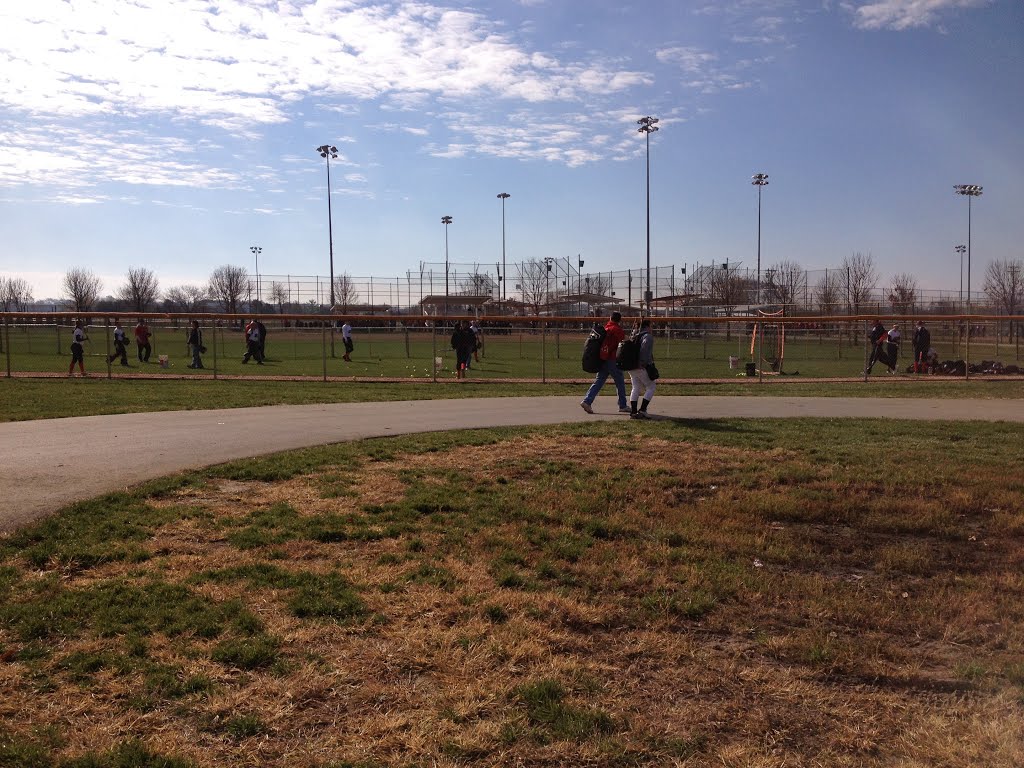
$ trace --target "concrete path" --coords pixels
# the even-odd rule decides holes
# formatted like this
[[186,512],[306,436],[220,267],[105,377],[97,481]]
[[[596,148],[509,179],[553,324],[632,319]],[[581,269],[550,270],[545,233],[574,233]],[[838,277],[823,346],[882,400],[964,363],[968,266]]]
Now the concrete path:
[[[453,429],[564,423],[628,417],[617,413],[614,397],[601,397],[595,404],[595,415],[587,415],[579,406],[579,397],[523,397],[306,405],[79,417],[0,424],[0,532],[9,531],[71,503],[179,471],[279,451],[362,438]],[[656,418],[698,419],[788,417],[837,418],[887,418],[960,421],[965,420],[1024,422],[1024,400],[972,400],[869,398],[666,396],[656,398],[651,408]]]

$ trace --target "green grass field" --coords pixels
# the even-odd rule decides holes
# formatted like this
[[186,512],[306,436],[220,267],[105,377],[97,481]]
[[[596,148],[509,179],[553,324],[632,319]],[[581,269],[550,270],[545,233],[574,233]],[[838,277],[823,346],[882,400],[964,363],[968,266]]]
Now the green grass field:
[[[574,395],[582,397],[590,380],[574,384],[529,382],[504,383],[497,380],[457,382],[450,378],[432,382],[415,381],[402,383],[335,381],[260,380],[195,378],[123,379],[98,377],[83,379],[0,378],[0,422],[48,418],[157,411],[249,407],[269,405],[481,397]],[[1024,379],[1004,376],[994,380],[915,381],[874,378],[866,382],[765,381],[742,378],[722,383],[671,384],[659,383],[658,396],[677,395],[901,397],[1007,399],[1024,399]]]
[[[239,331],[218,329],[216,345],[212,343],[213,331],[207,328],[205,338],[209,351],[204,357],[205,370],[192,372],[182,329],[156,328],[150,365],[139,364],[134,345],[129,347],[129,361],[133,371],[207,377],[217,373],[321,377],[326,375],[395,378],[433,377],[436,358],[441,358],[438,375],[450,376],[455,362],[447,335],[374,329],[356,329],[353,363],[343,362],[340,335],[335,336],[335,357],[330,354],[330,336],[317,329],[279,329],[269,328],[266,365],[241,364],[245,348]],[[575,378],[581,376],[580,359],[585,334],[579,330],[542,333],[518,329],[509,335],[487,335],[479,364],[473,365],[474,378]],[[657,337],[655,356],[664,378],[720,378],[741,375],[743,362],[750,359],[750,336],[737,328],[727,341],[724,332],[700,338]],[[858,376],[863,369],[865,352],[860,332],[854,334],[855,343],[809,331],[790,331],[787,335],[783,372],[805,378]],[[10,332],[10,370],[66,373],[70,358],[68,329],[22,326]],[[102,328],[92,328],[86,347],[86,372],[106,375],[107,334]],[[1006,364],[1021,362],[1018,347],[1004,343],[998,346],[990,341],[972,343],[971,360],[1000,359]],[[935,345],[942,360],[962,358],[966,350],[951,338],[943,338],[936,332]],[[155,363],[161,354],[169,357],[169,368],[161,368]],[[729,369],[729,357],[739,358],[741,370]],[[116,361],[112,369],[117,373],[125,371]],[[910,351],[904,353],[904,366],[910,362]]]
[[1009,768],[1024,764],[1024,494],[1017,425],[724,419],[491,430],[363,441],[255,459],[177,476],[77,505],[0,541],[0,765],[33,768],[210,768],[228,765],[318,768],[445,766],[926,766]]

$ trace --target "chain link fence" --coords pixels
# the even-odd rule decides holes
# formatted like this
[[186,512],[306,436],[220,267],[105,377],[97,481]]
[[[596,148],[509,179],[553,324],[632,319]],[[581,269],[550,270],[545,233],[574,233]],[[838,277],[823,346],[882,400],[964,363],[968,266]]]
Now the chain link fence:
[[[203,371],[188,370],[187,328],[192,315],[146,315],[146,322],[152,333],[149,362],[143,362],[137,344],[128,344],[126,367],[115,354],[113,316],[91,314],[80,318],[86,322],[85,366],[92,377],[146,374],[210,377],[244,375],[330,379],[340,377],[396,380],[453,378],[456,358],[451,347],[452,322],[458,318],[426,318],[421,315],[391,316],[349,315],[355,348],[350,361],[344,361],[339,318],[328,316],[260,315],[267,330],[264,365],[242,362],[246,350],[245,315],[197,315],[207,348]],[[843,379],[862,378],[870,357],[870,316],[736,317],[715,316],[724,309],[710,306],[703,315],[654,317],[655,357],[664,380],[694,380],[754,376],[758,378]],[[1020,332],[1024,317],[970,316],[904,316],[886,318],[886,329],[895,324],[903,331],[894,367],[899,375],[1018,375],[1021,361]],[[582,380],[590,377],[581,370],[581,351],[595,318],[540,316],[481,317],[479,341],[468,377],[484,380]],[[3,313],[0,343],[7,375],[67,375],[75,316],[67,314],[26,315]],[[911,338],[919,318],[931,332],[927,366],[915,373]],[[121,325],[131,340],[138,315]],[[622,323],[628,332],[635,319],[627,316]],[[888,366],[878,366],[871,375],[883,374]]]

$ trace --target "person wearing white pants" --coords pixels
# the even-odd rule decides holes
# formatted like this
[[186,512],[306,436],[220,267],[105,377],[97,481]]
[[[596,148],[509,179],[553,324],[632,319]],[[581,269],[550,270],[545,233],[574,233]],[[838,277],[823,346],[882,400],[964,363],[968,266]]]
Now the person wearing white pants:
[[[638,362],[639,367],[628,371],[631,380],[630,407],[630,419],[648,419],[647,407],[654,396],[656,385],[649,372],[654,368],[653,347],[654,341],[650,326],[650,320],[646,318],[641,320],[639,329],[634,336],[634,340],[638,342],[640,347]],[[641,392],[643,397],[641,402]]]

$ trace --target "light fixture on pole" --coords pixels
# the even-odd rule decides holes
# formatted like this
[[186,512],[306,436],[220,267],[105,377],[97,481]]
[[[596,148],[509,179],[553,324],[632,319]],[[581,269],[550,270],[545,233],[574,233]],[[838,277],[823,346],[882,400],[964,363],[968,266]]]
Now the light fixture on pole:
[[[258,262],[259,255],[262,251],[262,247],[256,246],[251,246],[250,251],[254,254],[255,258],[256,288],[256,297],[258,302],[260,299],[260,284]],[[252,312],[252,307],[249,308]]]
[[[506,262],[505,220],[505,202],[511,195],[505,192],[497,194],[497,198],[501,199],[502,203],[502,275],[507,275]],[[507,297],[504,285],[505,281],[502,281],[502,300],[504,301]]]
[[959,301],[959,307],[961,312],[963,308],[963,260],[964,254],[967,250],[965,245],[961,244],[954,247],[960,256],[960,278]]
[[751,183],[758,187],[758,223],[757,246],[757,271],[756,294],[756,303],[760,306],[761,300],[761,200],[761,195],[762,187],[768,185],[768,175],[763,173],[753,175]]
[[322,158],[326,158],[327,164],[328,206],[329,220],[329,254],[330,258],[329,265],[330,271],[329,275],[330,281],[330,302],[332,309],[335,304],[335,294],[333,260],[333,242],[332,221],[331,198],[330,169],[330,159],[337,159],[338,155],[337,147],[325,144],[315,149]]
[[979,185],[967,184],[954,185],[955,194],[967,196],[969,209],[968,222],[967,265],[967,309],[968,315],[971,311],[971,202],[973,197],[981,196],[983,188]]
[[546,287],[548,311],[550,312],[551,303],[550,284],[550,275],[554,261],[553,257],[545,257],[544,261],[546,265]]
[[659,130],[656,124],[660,121],[656,117],[646,116],[636,121],[639,125],[638,132],[645,133],[646,146],[646,269],[645,300],[648,316],[651,312],[650,307],[653,296],[650,284],[650,150],[650,134]]
[[441,217],[441,221],[445,226],[445,276],[446,280],[445,287],[445,317],[447,317],[448,310],[449,288],[449,267],[448,244],[448,227],[453,221],[452,216],[446,215]]

